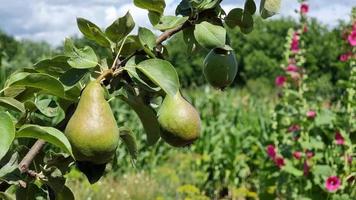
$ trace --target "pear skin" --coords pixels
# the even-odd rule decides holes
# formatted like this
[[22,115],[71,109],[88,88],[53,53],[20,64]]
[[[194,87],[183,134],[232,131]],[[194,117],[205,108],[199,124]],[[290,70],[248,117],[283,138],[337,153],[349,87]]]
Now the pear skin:
[[229,85],[233,82],[236,76],[238,68],[237,62],[234,54],[233,51],[228,51],[221,49],[215,48],[217,49],[212,49],[206,57],[204,61],[204,65],[203,72],[206,79],[209,83],[211,85],[215,88],[223,89]]
[[73,115],[66,126],[65,133],[72,146],[73,154],[76,160],[90,162],[96,164],[104,164],[110,161],[115,153],[119,140],[119,130],[110,106],[104,96],[104,90],[99,82],[91,81],[83,91],[78,105]]
[[161,136],[164,141],[171,145],[175,147],[179,147],[186,146],[192,144],[195,140],[199,138],[201,130],[201,122],[199,114],[193,106],[181,96],[179,92],[174,96],[166,95],[162,104],[158,112],[158,121],[161,127]]

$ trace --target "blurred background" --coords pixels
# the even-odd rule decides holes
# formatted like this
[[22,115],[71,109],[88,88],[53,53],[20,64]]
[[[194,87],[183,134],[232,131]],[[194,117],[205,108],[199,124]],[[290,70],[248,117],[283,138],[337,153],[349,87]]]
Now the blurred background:
[[[202,62],[207,52],[200,52],[193,55],[187,54],[186,48],[180,33],[168,41],[170,60],[178,71],[184,94],[200,111],[203,124],[203,137],[190,147],[182,149],[174,149],[162,142],[152,147],[146,147],[143,129],[137,116],[120,101],[111,101],[120,126],[127,126],[132,128],[139,142],[139,152],[137,161],[133,163],[122,145],[116,163],[107,169],[109,173],[94,185],[90,185],[83,175],[74,169],[69,175],[69,184],[76,196],[83,199],[206,199],[222,197],[229,193],[237,198],[258,199],[256,191],[264,186],[263,176],[270,171],[258,171],[266,165],[266,159],[264,143],[268,138],[271,111],[276,103],[277,93],[273,79],[284,70],[279,66],[285,61],[284,52],[288,29],[297,25],[299,4],[296,0],[283,0],[281,13],[268,20],[262,20],[256,15],[256,24],[253,32],[247,35],[243,34],[237,29],[228,31],[239,65],[238,75],[233,85],[224,92],[217,91],[207,86],[202,74]],[[145,11],[135,8],[131,0],[89,0],[85,1],[73,0],[22,0],[16,1],[0,0],[0,89],[8,75],[18,69],[31,66],[39,60],[59,54],[62,49],[62,42],[65,37],[73,37],[77,46],[91,45],[99,55],[102,49],[81,36],[76,26],[75,17],[84,17],[102,26],[106,26],[129,9],[137,25],[151,28],[147,19]],[[311,18],[308,32],[305,36],[306,50],[306,68],[318,99],[332,100],[341,94],[336,86],[338,80],[347,78],[346,64],[339,61],[339,57],[343,52],[342,31],[350,19],[351,7],[356,3],[349,0],[327,1],[309,0]],[[243,6],[243,0],[226,0],[223,7],[227,13],[232,7]],[[167,14],[173,14],[178,0],[167,0]]]

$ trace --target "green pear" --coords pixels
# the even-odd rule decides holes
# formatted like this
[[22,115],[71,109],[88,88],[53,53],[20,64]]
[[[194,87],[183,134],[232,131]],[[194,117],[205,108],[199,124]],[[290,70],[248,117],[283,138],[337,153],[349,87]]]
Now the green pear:
[[158,121],[161,127],[161,136],[164,141],[173,146],[178,147],[186,146],[192,144],[195,140],[199,138],[201,129],[201,122],[199,114],[193,106],[180,95],[179,91],[175,96],[166,95],[160,108],[158,112]]
[[238,67],[236,59],[234,54],[233,51],[230,51],[218,48],[214,48],[216,49],[212,49],[206,57],[204,61],[204,65],[203,70],[204,75],[209,84],[216,88],[223,89],[232,83],[236,76]]
[[65,133],[72,146],[73,154],[76,160],[90,162],[94,164],[105,164],[111,160],[117,148],[119,140],[119,130],[110,106],[104,96],[104,90],[99,82],[95,81],[91,81],[83,91],[78,105],[73,115],[66,126]]

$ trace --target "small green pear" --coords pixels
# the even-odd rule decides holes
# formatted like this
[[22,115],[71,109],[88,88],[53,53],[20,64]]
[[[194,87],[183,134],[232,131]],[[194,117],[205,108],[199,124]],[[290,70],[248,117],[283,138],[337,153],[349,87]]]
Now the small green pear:
[[204,61],[204,65],[203,70],[204,75],[209,84],[216,88],[223,89],[232,83],[236,76],[238,67],[236,59],[234,54],[233,51],[226,50],[218,48],[214,48],[216,49],[212,49],[206,57]]
[[178,147],[186,146],[192,144],[195,140],[199,138],[201,129],[201,122],[199,114],[193,106],[180,95],[179,91],[175,96],[166,95],[160,108],[158,112],[158,121],[161,127],[161,136],[164,141],[173,146]]
[[104,96],[104,90],[99,82],[95,81],[91,81],[83,91],[78,105],[73,115],[66,126],[65,134],[72,146],[73,154],[76,160],[90,162],[94,164],[105,164],[111,160],[117,148],[119,140],[119,130],[110,106]]

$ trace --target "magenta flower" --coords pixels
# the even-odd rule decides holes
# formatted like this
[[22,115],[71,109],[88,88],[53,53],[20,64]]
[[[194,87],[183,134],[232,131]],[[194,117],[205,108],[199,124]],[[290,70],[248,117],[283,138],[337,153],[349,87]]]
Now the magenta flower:
[[298,151],[294,151],[296,152],[293,152],[293,155],[295,159],[300,160],[302,156],[302,152]]
[[348,61],[349,57],[349,54],[347,53],[340,55],[339,60],[342,62],[344,62]]
[[307,118],[312,119],[314,119],[316,117],[317,113],[315,111],[311,110],[309,110],[309,112],[308,110],[306,114]]
[[302,3],[300,8],[300,12],[303,14],[304,14],[308,13],[309,9],[309,5],[308,5],[304,3]]
[[313,155],[315,155],[313,151],[307,150],[306,153],[307,158],[309,159],[313,157],[315,156]]
[[356,46],[356,30],[353,30],[348,37],[348,41],[351,46]]
[[304,176],[308,176],[308,175],[310,171],[310,167],[306,159],[303,164],[303,172]]
[[282,76],[277,76],[275,80],[275,82],[276,86],[280,87],[284,87],[282,86],[284,85],[286,81],[286,77]]
[[273,159],[275,158],[276,154],[276,149],[274,145],[268,145],[266,150],[269,157]]
[[325,183],[325,185],[326,189],[330,192],[334,192],[334,191],[338,190],[341,185],[341,179],[340,181],[339,177],[335,176],[332,176],[328,177]]
[[274,161],[278,168],[282,168],[285,164],[284,158],[279,156],[277,156],[274,160]]
[[336,132],[335,135],[335,140],[337,145],[343,145],[345,141],[344,138],[340,133],[341,132]]
[[298,67],[297,66],[293,64],[289,64],[286,69],[287,72],[298,72]]
[[295,132],[300,131],[300,126],[298,124],[294,124],[292,125],[288,128],[288,132]]

